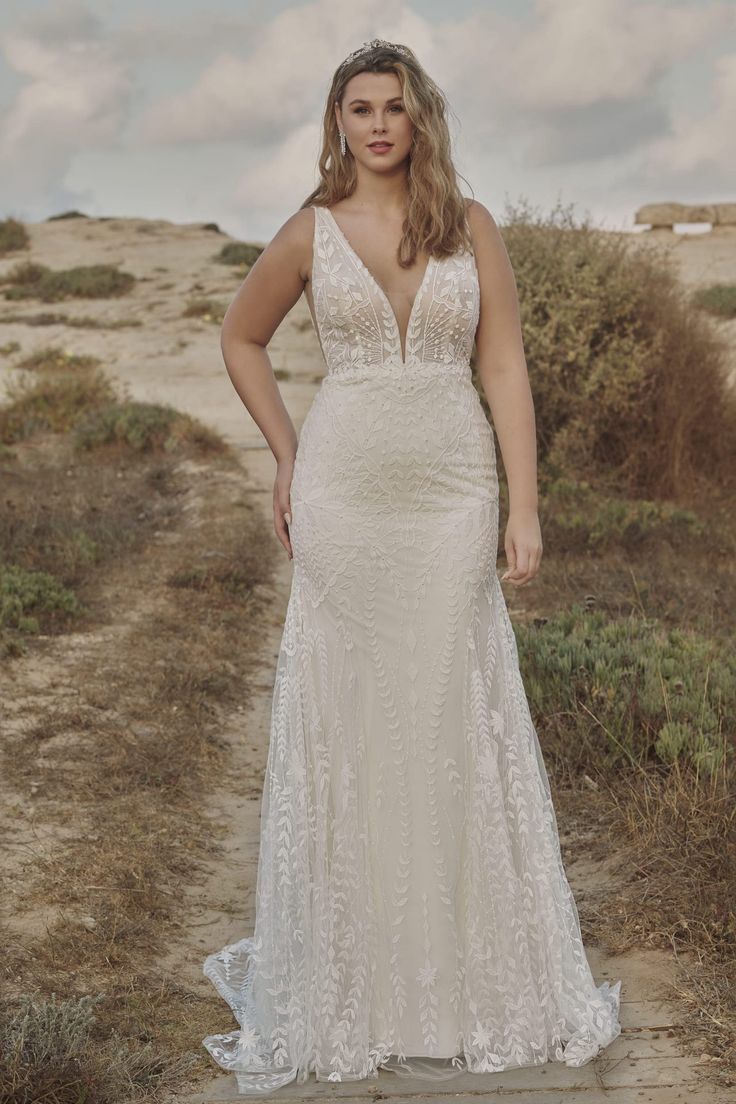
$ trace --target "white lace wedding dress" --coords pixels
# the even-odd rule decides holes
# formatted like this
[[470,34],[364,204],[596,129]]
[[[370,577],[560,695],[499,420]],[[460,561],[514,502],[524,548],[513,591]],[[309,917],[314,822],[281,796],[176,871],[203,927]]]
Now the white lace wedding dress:
[[479,316],[479,283],[472,253],[430,260],[403,341],[389,299],[349,243],[329,208],[315,207],[312,286],[317,330],[328,369],[300,432],[291,488],[293,579],[276,671],[261,823],[254,934],[208,956],[203,970],[232,1009],[240,1028],[202,1040],[215,1062],[236,1075],[239,1094],[263,1095],[294,1079],[356,1080],[381,1068],[433,1078],[464,1071],[488,1073],[555,1060],[580,1067],[619,1035],[620,982],[595,985],[583,946],[576,905],[564,871],[548,778],[520,675],[515,639],[497,574],[498,494],[494,436],[471,379],[469,360]]

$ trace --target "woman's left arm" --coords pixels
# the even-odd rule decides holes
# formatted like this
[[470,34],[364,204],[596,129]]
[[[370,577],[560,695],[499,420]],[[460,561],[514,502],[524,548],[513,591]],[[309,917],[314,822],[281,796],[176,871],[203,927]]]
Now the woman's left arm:
[[472,234],[480,285],[480,319],[476,334],[477,373],[491,412],[494,427],[501,449],[509,488],[509,514],[504,543],[509,568],[501,577],[518,586],[530,581],[537,574],[542,554],[542,542],[538,511],[536,428],[533,402],[523,345],[517,287],[512,267],[502,237],[493,217],[484,205],[475,200],[468,205],[468,221]]

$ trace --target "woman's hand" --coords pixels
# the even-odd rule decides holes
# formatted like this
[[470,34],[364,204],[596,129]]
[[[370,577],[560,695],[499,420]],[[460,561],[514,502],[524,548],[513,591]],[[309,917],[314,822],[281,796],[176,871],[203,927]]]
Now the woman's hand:
[[526,508],[511,512],[508,519],[505,535],[505,552],[509,567],[501,577],[501,581],[507,580],[517,587],[529,582],[538,572],[543,547],[539,520],[537,510],[533,508]]
[[290,559],[294,559],[289,534],[288,527],[291,523],[290,490],[293,472],[294,460],[278,462],[273,495],[274,524],[276,535],[286,550]]

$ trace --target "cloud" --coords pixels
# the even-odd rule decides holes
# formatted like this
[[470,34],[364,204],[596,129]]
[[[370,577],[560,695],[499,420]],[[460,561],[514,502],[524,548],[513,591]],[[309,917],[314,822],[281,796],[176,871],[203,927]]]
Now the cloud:
[[511,21],[488,8],[478,9],[461,21],[447,21],[442,29],[445,48],[438,60],[450,95],[463,119],[462,130],[481,142],[499,142],[525,165],[542,166],[595,161],[625,155],[663,138],[671,128],[671,108],[662,81],[720,32],[733,27],[735,13],[731,3],[672,5],[628,0],[537,0],[533,15],[525,22]]
[[251,212],[258,210],[282,210],[298,207],[317,183],[317,167],[321,129],[315,124],[307,124],[293,131],[266,157],[243,173],[236,186],[235,199],[238,205]]
[[0,124],[0,163],[2,167],[2,200],[6,209],[27,211],[37,209],[52,197],[56,203],[75,198],[63,187],[63,177],[75,152],[116,143],[127,119],[133,84],[125,66],[110,43],[104,40],[101,25],[85,11],[73,6],[64,17],[60,8],[34,20],[25,27],[5,34],[0,44],[9,66],[25,80]]
[[503,59],[496,76],[505,87],[512,87],[514,102],[531,110],[549,112],[606,102],[634,102],[650,95],[657,82],[674,64],[687,57],[719,31],[733,25],[733,8],[730,3],[690,4],[645,3],[626,0],[537,0],[538,16],[521,35],[514,51]]
[[314,0],[285,9],[263,24],[245,27],[238,43],[236,36],[204,67],[188,89],[166,96],[150,107],[139,123],[138,137],[146,143],[204,142],[231,138],[273,145],[294,129],[313,121],[321,114],[332,73],[344,56],[365,40],[388,33],[377,28],[390,26],[392,34],[428,41],[431,37],[425,20],[406,7],[396,7],[392,0],[375,0],[363,9],[350,7],[338,0]]
[[[0,119],[2,202],[24,218],[79,203],[63,183],[76,156],[116,148],[148,163],[151,151],[178,145],[177,163],[195,157],[202,143],[225,142],[234,203],[276,213],[312,187],[327,91],[336,64],[363,41],[379,36],[409,44],[449,98],[451,131],[463,139],[463,173],[492,172],[500,158],[517,177],[525,167],[549,168],[557,179],[560,165],[575,164],[576,188],[585,169],[593,180],[602,163],[636,158],[636,172],[662,182],[702,179],[703,170],[724,181],[735,158],[736,63],[724,36],[736,26],[734,5],[720,0],[655,0],[541,0],[516,12],[481,1],[457,14],[449,4],[438,22],[435,6],[376,0],[352,9],[341,0],[296,0],[275,13],[264,2],[241,8],[235,0],[221,0],[214,12],[196,6],[180,14],[174,2],[126,13],[124,22],[101,21],[85,4],[59,0],[36,15],[23,15],[0,40],[0,47],[21,85]],[[671,92],[685,64],[699,61],[713,72],[711,107],[676,112]],[[90,158],[81,161],[77,179],[90,172]],[[158,181],[163,195],[170,183],[164,172]]]
[[650,152],[649,162],[651,171],[693,175],[704,170],[721,170],[716,179],[733,189],[736,160],[736,52],[715,59],[712,86],[712,104],[704,113],[681,115],[673,121],[671,133],[653,146]]

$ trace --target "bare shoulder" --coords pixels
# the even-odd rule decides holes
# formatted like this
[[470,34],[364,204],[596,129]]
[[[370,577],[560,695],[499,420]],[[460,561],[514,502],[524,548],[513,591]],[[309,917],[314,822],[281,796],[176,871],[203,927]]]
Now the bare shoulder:
[[488,208],[478,200],[465,198],[468,222],[474,242],[485,246],[502,243],[501,235],[496,222]]
[[310,206],[294,212],[278,229],[264,252],[269,252],[271,261],[280,258],[297,264],[300,278],[304,281],[308,280],[312,262],[312,248],[315,220],[315,212]]

